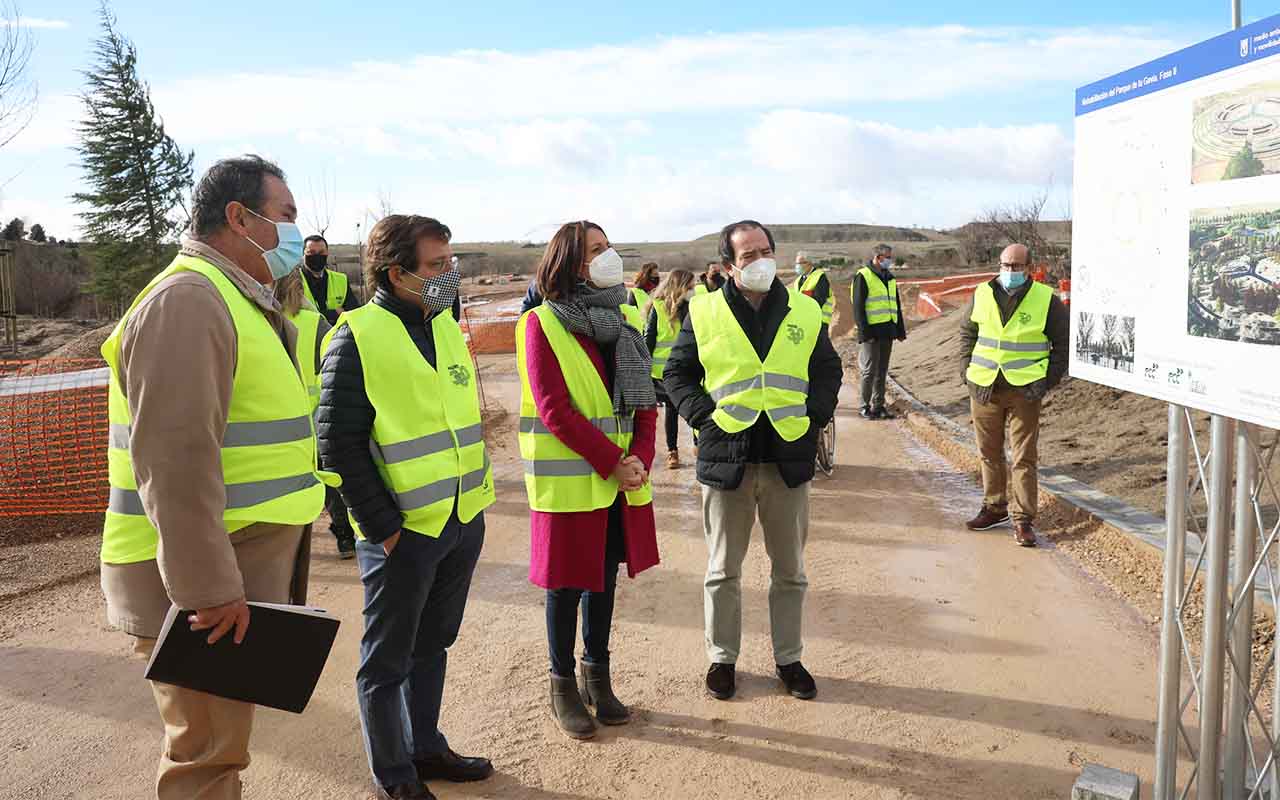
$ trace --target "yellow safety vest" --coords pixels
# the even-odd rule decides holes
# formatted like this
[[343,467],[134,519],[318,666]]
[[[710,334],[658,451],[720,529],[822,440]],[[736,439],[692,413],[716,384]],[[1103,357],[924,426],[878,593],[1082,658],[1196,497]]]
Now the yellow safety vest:
[[1011,386],[1024,386],[1046,377],[1051,344],[1045,333],[1048,312],[1054,291],[1045,284],[1034,281],[1006,325],[1002,321],[1000,311],[991,284],[982,284],[975,290],[973,310],[970,319],[979,326],[978,336],[967,371],[968,381],[980,386],[991,386],[1000,372]]
[[665,366],[679,334],[679,328],[672,324],[665,312],[665,301],[655,299],[652,304],[656,317],[656,337],[655,348],[652,354],[652,367],[651,374],[654,379],[662,380],[665,370]]
[[125,564],[156,559],[159,534],[144,512],[129,451],[132,421],[119,376],[121,335],[138,304],[162,281],[179,272],[196,272],[208,280],[224,300],[235,326],[237,355],[228,420],[220,451],[226,499],[223,520],[229,533],[259,522],[293,525],[311,524],[324,506],[324,483],[339,484],[337,476],[319,472],[309,397],[292,359],[263,313],[215,266],[192,256],[180,255],[143,289],[100,349],[110,368],[108,467],[110,494],[105,519],[101,557],[104,563]]
[[[326,269],[327,279],[326,289],[327,301],[326,309],[340,311],[347,294],[349,281],[345,273]],[[314,308],[318,310],[319,306],[307,282],[305,273],[303,276],[303,288],[305,295]],[[299,270],[303,270],[306,268],[300,265]]]
[[899,319],[899,311],[896,287],[896,279],[890,279],[887,285],[874,270],[869,267],[863,267],[859,273],[865,279],[867,287],[867,296],[865,304],[865,308],[868,324],[897,323]]
[[312,413],[318,408],[320,395],[319,375],[317,374],[315,354],[320,346],[319,334],[319,323],[323,318],[317,311],[303,306],[296,314],[288,317],[298,330],[297,360],[303,383],[307,387],[311,402]]
[[[622,417],[615,415],[611,396],[592,361],[575,338],[562,324],[549,306],[543,305],[524,314],[518,322],[516,332],[517,362],[521,383],[521,406],[518,438],[530,508],[545,512],[589,511],[612,506],[619,492],[619,482],[612,477],[602,478],[588,461],[550,432],[541,419],[532,392],[528,371],[525,332],[530,314],[536,315],[561,368],[574,408],[625,452],[629,449],[634,429],[634,415]],[[641,489],[624,493],[627,505],[640,506],[652,502],[652,487],[647,482]]]
[[[360,354],[366,393],[375,413],[370,450],[382,480],[398,503],[405,529],[434,538],[440,535],[453,511],[456,497],[458,519],[466,524],[495,501],[495,489],[485,444],[474,364],[459,325],[448,310],[436,314],[430,323],[436,351],[436,368],[430,367],[399,318],[374,302],[342,314],[326,339],[326,346],[340,326],[349,326]],[[357,537],[364,538],[358,524],[352,522]]]
[[649,294],[645,291],[637,287],[630,290],[632,297],[635,301],[634,305],[639,309],[643,310],[649,303],[651,299]]
[[644,322],[641,310],[635,306],[629,304],[625,304],[619,307],[624,318],[625,322],[641,333],[644,329]]
[[[821,277],[827,274],[825,269],[814,269],[804,276],[798,276],[792,288],[802,292],[812,291],[816,288]],[[831,321],[835,307],[834,288],[829,282],[829,289],[827,298],[822,307],[822,323],[829,325]]]
[[700,280],[696,284],[694,290],[694,295],[704,295],[709,293],[709,291],[704,283]]
[[821,311],[815,300],[793,289],[788,291],[789,308],[766,358],[762,362],[734,315],[724,294],[718,291],[690,301],[689,312],[705,376],[704,386],[717,405],[711,419],[725,432],[734,433],[751,428],[763,412],[784,441],[795,441],[805,434],[810,424],[806,406],[809,362],[821,328]]

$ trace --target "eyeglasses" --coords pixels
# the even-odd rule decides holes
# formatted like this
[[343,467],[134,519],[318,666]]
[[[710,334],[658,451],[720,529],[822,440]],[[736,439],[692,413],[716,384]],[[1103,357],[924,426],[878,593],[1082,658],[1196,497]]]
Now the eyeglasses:
[[1001,262],[1000,267],[1008,269],[1025,269],[1027,265],[1026,263],[1011,263]]
[[434,271],[439,272],[450,270],[458,270],[461,262],[457,256],[452,257],[439,259],[428,263],[428,268]]

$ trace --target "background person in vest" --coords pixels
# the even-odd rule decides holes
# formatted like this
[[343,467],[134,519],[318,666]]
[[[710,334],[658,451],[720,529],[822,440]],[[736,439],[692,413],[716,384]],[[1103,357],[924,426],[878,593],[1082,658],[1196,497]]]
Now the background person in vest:
[[741,568],[758,513],[772,567],[769,596],[773,651],[778,676],[790,694],[806,700],[817,695],[814,680],[802,664],[802,606],[807,586],[802,555],[808,531],[809,484],[814,475],[817,435],[835,413],[843,365],[831,343],[817,303],[777,281],[773,236],[761,223],[747,220],[724,227],[719,242],[721,257],[732,275],[721,291],[694,298],[665,370],[664,382],[668,394],[688,423],[698,431],[697,479],[702,483],[709,560],[704,584],[707,652],[711,665],[705,680],[709,692],[718,699],[730,699],[736,690],[735,667],[741,644]]
[[823,324],[830,325],[835,305],[835,300],[831,288],[830,282],[825,269],[815,269],[809,256],[806,251],[798,251],[795,258],[795,270],[797,275],[793,288],[814,299],[822,309]]
[[[530,504],[531,546],[530,581],[546,590],[546,622],[551,665],[550,690],[552,713],[563,731],[573,738],[591,738],[596,728],[586,706],[594,706],[599,722],[612,725],[629,722],[629,709],[615,696],[610,679],[610,640],[618,566],[626,561],[630,578],[659,562],[648,474],[654,454],[656,411],[649,357],[639,330],[639,310],[627,304],[621,261],[600,226],[586,221],[563,225],[549,243],[536,273],[544,304],[522,317],[516,332],[518,367],[522,385],[520,443]],[[575,684],[575,642],[580,608],[584,649],[581,680]]]
[[722,265],[717,261],[711,261],[706,264],[705,272],[700,276],[695,287],[695,292],[699,294],[716,291],[723,287],[726,278],[722,272]]
[[652,371],[658,402],[666,407],[664,418],[665,433],[668,452],[666,464],[668,468],[674,469],[680,466],[678,442],[679,413],[668,397],[662,383],[666,363],[677,336],[687,316],[689,299],[694,295],[695,275],[687,270],[678,269],[670,272],[654,293],[648,307],[644,309],[645,325],[645,340],[653,362]]
[[494,486],[484,442],[473,363],[455,316],[460,278],[450,246],[451,230],[437,220],[424,216],[393,214],[381,219],[369,233],[365,277],[373,302],[342,316],[331,336],[323,358],[317,428],[323,462],[344,477],[343,495],[356,525],[358,562],[365,590],[364,629],[356,685],[365,742],[379,798],[431,798],[423,782],[433,780],[468,781],[485,779],[494,771],[488,759],[458,756],[438,728],[448,651],[458,635],[474,570],[484,542],[484,509],[494,501]]
[[[304,380],[312,397],[312,410],[318,407],[320,387],[319,377],[322,352],[322,342],[332,326],[307,302],[301,270],[295,270],[274,284],[273,292],[285,315],[298,328],[298,362]],[[338,557],[346,561],[355,557],[355,542],[346,507],[342,500],[340,490],[326,486],[325,507],[330,517],[330,530],[335,538]]]
[[660,283],[660,277],[659,265],[654,262],[646,262],[635,275],[633,280],[634,286],[629,292],[629,302],[643,311],[649,306],[651,293],[655,291]]
[[[111,494],[104,531],[101,578],[110,622],[136,637],[135,652],[149,658],[169,606],[195,610],[192,628],[209,631],[210,643],[229,635],[240,643],[253,622],[247,601],[305,602],[308,525],[320,512],[324,493],[315,474],[315,450],[307,393],[295,363],[296,329],[286,321],[267,286],[295,268],[303,252],[294,200],[278,167],[253,155],[216,162],[197,183],[192,196],[192,228],[173,264],[145,288],[102,348],[111,368],[109,465]],[[239,772],[248,765],[253,705],[155,682],[151,686],[166,731],[155,795],[162,800],[205,800],[241,797]],[[296,478],[292,486],[261,502],[260,487],[283,478]],[[279,420],[264,420],[249,412],[278,408]],[[223,467],[234,468],[240,479],[228,486]],[[245,493],[256,495],[254,505],[246,505]]]
[[359,305],[352,293],[347,274],[327,268],[329,252],[327,240],[321,235],[312,235],[305,239],[303,270],[305,295],[315,309],[333,326],[342,311],[354,310]]
[[[972,420],[980,452],[984,494],[983,506],[977,516],[965,523],[970,530],[986,530],[1008,521],[1012,512],[1015,540],[1024,547],[1036,546],[1034,523],[1038,501],[1038,435],[1042,399],[1067,373],[1070,326],[1068,309],[1047,285],[1027,280],[1029,250],[1018,243],[1002,251],[1000,276],[979,287],[961,319],[961,357],[970,391]],[[1007,424],[1012,454],[1012,492],[1004,449]]]
[[902,341],[906,338],[905,320],[901,312],[900,298],[891,268],[893,264],[892,248],[884,243],[876,247],[872,265],[863,268],[855,275],[851,287],[852,302],[859,345],[859,362],[862,417],[870,419],[892,419],[895,415],[885,408],[885,387],[894,339]]

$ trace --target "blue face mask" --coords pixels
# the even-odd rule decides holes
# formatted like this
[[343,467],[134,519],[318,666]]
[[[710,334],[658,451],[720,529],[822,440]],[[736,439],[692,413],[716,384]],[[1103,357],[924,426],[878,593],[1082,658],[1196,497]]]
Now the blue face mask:
[[1019,288],[1026,282],[1027,276],[1025,272],[1015,272],[1007,270],[1002,270],[999,274],[998,278],[1001,286],[1007,291]]
[[255,216],[276,226],[278,243],[275,248],[268,250],[249,237],[245,237],[260,250],[270,270],[273,280],[278,280],[288,275],[302,261],[304,249],[304,238],[296,224],[289,222],[275,222],[245,207],[247,211]]

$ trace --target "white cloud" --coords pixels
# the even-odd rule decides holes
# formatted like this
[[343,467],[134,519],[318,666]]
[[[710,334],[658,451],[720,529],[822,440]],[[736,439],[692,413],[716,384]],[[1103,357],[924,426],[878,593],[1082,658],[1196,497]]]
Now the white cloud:
[[70,23],[63,20],[48,19],[31,17],[19,17],[15,20],[11,19],[0,19],[0,27],[14,27],[15,23],[19,27],[38,29],[65,29],[70,27]]
[[1053,175],[1061,177],[1070,175],[1071,141],[1056,125],[1044,124],[1006,127],[938,128],[926,131],[908,130],[875,122],[861,121],[835,114],[790,110],[770,113],[748,133],[747,142],[755,161],[772,169],[795,174],[823,188],[835,188],[852,184],[870,188],[925,178],[931,181],[980,180],[996,183],[1040,184]]
[[[397,131],[397,126],[564,117],[635,117],[659,113],[759,111],[780,108],[816,108],[871,102],[925,102],[944,97],[973,96],[994,104],[1023,87],[1044,82],[1079,84],[1176,48],[1179,43],[1146,30],[974,28],[946,26],[910,28],[850,28],[676,37],[623,45],[516,53],[471,49],[444,55],[426,55],[399,62],[362,62],[331,69],[300,69],[292,73],[199,75],[154,85],[153,97],[174,136],[192,144],[246,134],[291,135],[298,125],[296,117],[278,113],[281,96],[302,107],[340,103],[345,116]],[[904,55],[890,59],[869,58],[866,42]]]

